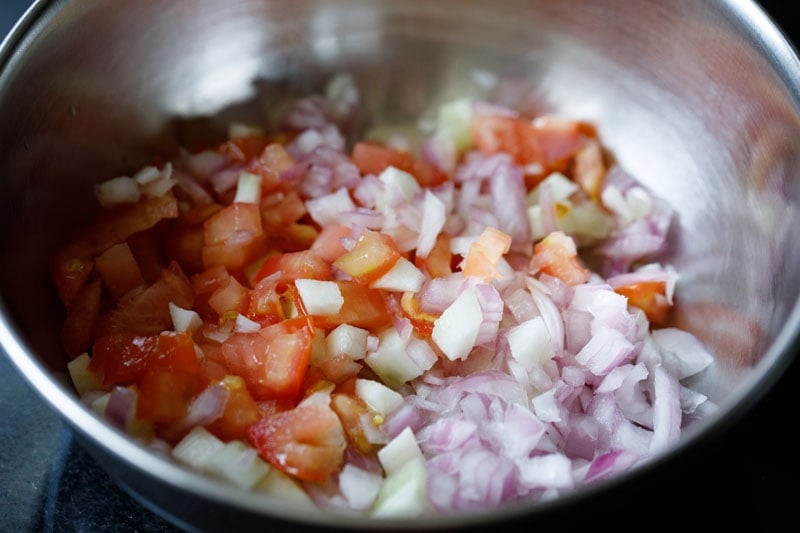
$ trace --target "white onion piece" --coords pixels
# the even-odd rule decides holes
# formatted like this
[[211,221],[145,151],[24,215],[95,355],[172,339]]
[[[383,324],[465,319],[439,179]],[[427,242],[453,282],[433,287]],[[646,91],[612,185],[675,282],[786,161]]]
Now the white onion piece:
[[416,246],[416,256],[422,258],[426,258],[433,247],[439,234],[444,226],[447,213],[445,203],[427,188],[424,195],[423,208],[419,233],[419,237]]
[[341,188],[335,192],[315,198],[306,201],[306,207],[310,216],[319,224],[323,227],[337,222],[339,217],[343,213],[347,213],[355,210],[356,206],[345,188]]
[[125,176],[120,176],[101,183],[95,186],[95,194],[100,205],[106,208],[121,204],[132,204],[138,202],[141,196],[139,184],[132,178]]
[[680,405],[680,386],[676,378],[668,373],[663,366],[657,365],[654,370],[653,430],[653,436],[650,447],[650,453],[655,454],[666,450],[676,443],[680,435],[682,415]]
[[348,463],[344,467],[340,473],[338,479],[339,487],[350,508],[363,511],[369,509],[377,497],[383,479],[380,475],[366,471]]

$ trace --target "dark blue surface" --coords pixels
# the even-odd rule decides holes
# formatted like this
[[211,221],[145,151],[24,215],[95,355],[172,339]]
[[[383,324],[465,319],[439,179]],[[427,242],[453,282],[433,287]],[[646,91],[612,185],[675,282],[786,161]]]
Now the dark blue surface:
[[[682,530],[696,530],[692,525],[719,531],[733,525],[743,528],[758,523],[760,531],[792,530],[796,512],[800,471],[800,447],[792,435],[797,417],[800,361],[796,361],[768,396],[731,431],[706,442],[680,459],[639,481],[581,508],[579,513],[557,513],[531,525],[521,521],[507,526],[522,526],[543,531],[552,527],[565,531],[580,527],[594,532],[599,524],[610,531],[652,530],[653,526],[669,527],[680,526]],[[67,428],[21,378],[4,354],[0,352],[0,532],[101,532],[124,531],[170,532],[175,529],[122,492],[81,448],[74,443]],[[790,11],[795,2],[766,1],[762,3],[795,42],[800,42],[800,29]],[[27,6],[30,0],[0,0],[0,35],[5,35]]]

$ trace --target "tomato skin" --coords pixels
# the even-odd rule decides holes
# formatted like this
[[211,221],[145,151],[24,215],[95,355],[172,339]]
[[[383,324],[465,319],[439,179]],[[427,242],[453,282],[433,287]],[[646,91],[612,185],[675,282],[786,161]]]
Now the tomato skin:
[[305,481],[322,482],[339,470],[342,465],[346,441],[341,421],[329,405],[313,399],[313,401],[306,400],[293,409],[276,413],[263,419],[249,428],[248,435],[250,441],[261,457],[280,470]]
[[303,327],[293,332],[279,333],[268,338],[260,332],[250,333],[235,333],[222,344],[222,351],[226,364],[232,373],[243,376],[254,399],[258,400],[279,399],[297,399],[309,364],[311,343],[311,337],[307,328]]

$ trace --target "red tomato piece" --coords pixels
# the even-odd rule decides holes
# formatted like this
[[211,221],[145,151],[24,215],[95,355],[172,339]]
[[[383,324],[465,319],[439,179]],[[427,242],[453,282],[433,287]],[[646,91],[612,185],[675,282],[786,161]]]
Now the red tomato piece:
[[573,171],[573,179],[591,198],[597,201],[600,197],[603,182],[605,175],[605,165],[600,143],[593,139],[589,139],[583,147],[578,152],[575,157],[575,163]]
[[588,281],[592,272],[586,268],[578,257],[576,247],[572,238],[559,231],[551,233],[534,246],[534,257],[531,260],[531,273],[542,272],[560,279],[569,285],[576,285]]
[[262,177],[262,191],[269,191],[281,185],[282,181],[280,175],[284,172],[294,167],[295,162],[282,144],[275,142],[271,142],[265,146],[257,158],[247,158],[250,162],[248,166],[248,170]]
[[221,283],[208,298],[208,305],[221,317],[229,312],[246,313],[250,304],[250,291],[245,287],[233,276],[229,276],[226,280]]
[[253,288],[262,280],[280,271],[280,262],[282,254],[273,252],[260,259],[260,264],[256,264],[252,265],[252,269],[248,267],[247,271],[254,272],[248,275],[248,280]]
[[104,377],[104,385],[121,384],[125,385],[138,382],[150,364],[150,355],[156,346],[156,337],[147,335],[142,336],[128,333],[113,333],[99,338],[95,341],[89,366],[91,370],[102,373]]
[[85,258],[75,257],[66,250],[60,250],[53,258],[50,265],[51,275],[55,287],[60,299],[65,306],[69,306],[73,299],[84,285],[92,271],[94,267],[93,261]]
[[409,173],[413,171],[414,163],[414,159],[410,154],[402,152],[374,142],[366,142],[362,141],[355,144],[351,155],[351,160],[359,169],[362,174],[370,174],[379,175],[382,171],[391,166]]
[[235,202],[225,207],[207,219],[203,224],[205,243],[211,245],[227,243],[233,238],[239,241],[245,241],[249,242],[263,234],[260,211],[258,205],[244,202]]
[[194,300],[194,293],[190,282],[176,262],[171,264],[168,268],[162,270],[160,279],[148,287],[142,287],[129,292],[119,301],[115,309],[98,319],[98,326],[97,335],[100,336],[118,332],[138,334],[156,334],[168,329],[172,329],[172,320],[169,308],[170,301],[182,308],[188,309],[192,308]]
[[100,280],[82,286],[69,305],[61,332],[61,345],[71,359],[77,357],[90,348],[93,338],[93,331],[100,312],[101,298],[101,292]]
[[312,397],[291,410],[281,412],[267,417],[250,427],[248,433],[250,441],[257,450],[260,456],[277,468],[304,481],[322,482],[339,470],[342,464],[346,441],[341,421],[330,406]]
[[419,184],[424,187],[434,187],[443,183],[448,179],[448,175],[426,161],[415,158],[410,154],[373,142],[357,142],[354,147],[351,156],[351,160],[359,169],[362,174],[371,174],[378,175],[386,169],[391,166],[413,175]]
[[120,384],[126,385],[139,382],[146,371],[154,367],[191,373],[196,373],[199,369],[194,343],[190,334],[186,333],[165,332],[157,335],[139,335],[128,333],[115,333],[98,338],[93,345],[90,366],[91,370],[103,373],[105,385]]
[[243,379],[239,376],[227,375],[220,381],[227,390],[229,395],[222,416],[206,427],[209,431],[224,441],[239,440],[246,440],[249,427],[259,421],[262,416],[258,405],[250,394]]
[[288,192],[276,192],[264,198],[260,205],[260,209],[264,230],[271,234],[280,233],[285,231],[286,227],[298,221],[307,214],[305,203],[296,191],[293,190]]
[[151,368],[145,372],[139,384],[139,391],[136,412],[138,418],[144,420],[162,424],[169,424],[177,421],[186,416],[189,406],[194,398],[208,385],[206,378],[200,374],[159,368]]
[[236,202],[227,206],[210,217],[203,224],[205,245],[202,250],[203,263],[206,268],[221,265],[231,269],[238,269],[250,262],[259,249],[263,241],[263,230],[259,208],[256,204],[240,202]]
[[97,257],[95,261],[95,268],[114,299],[118,299],[131,290],[145,283],[143,276],[127,242],[122,242],[111,247]]
[[453,259],[453,255],[451,251],[451,238],[449,234],[445,233],[440,233],[437,237],[436,242],[426,258],[415,257],[415,263],[417,267],[426,270],[431,277],[445,277],[449,275],[453,272],[452,265]]
[[395,264],[401,255],[391,237],[383,233],[365,229],[360,233],[353,248],[334,261],[333,266],[350,276],[354,281],[364,284],[368,284],[386,274]]
[[282,255],[279,261],[281,277],[284,281],[293,281],[297,279],[305,279],[326,280],[331,277],[331,269],[330,264],[314,252],[310,250],[286,253]]
[[352,281],[336,281],[344,300],[342,307],[337,315],[321,317],[314,316],[312,319],[315,326],[325,329],[331,329],[343,323],[371,330],[378,329],[391,323],[392,318],[388,310],[385,295],[382,290],[369,288],[368,286]]
[[641,309],[645,314],[650,322],[656,326],[663,325],[668,317],[671,307],[666,297],[666,284],[662,281],[644,281],[615,288],[615,292],[624,296],[628,299],[628,303]]
[[358,374],[362,369],[361,364],[344,354],[338,356],[326,359],[317,366],[319,368],[327,380],[335,384],[340,383]]
[[435,320],[438,319],[438,315],[424,312],[419,309],[419,301],[415,293],[411,292],[404,292],[400,301],[403,312],[410,321],[415,330],[424,337],[431,338]]
[[271,143],[272,139],[264,135],[258,134],[253,134],[228,140],[218,147],[219,152],[225,154],[235,161],[245,163],[253,159],[263,152],[264,149]]
[[[349,443],[355,448],[361,452],[367,454],[373,451],[373,445],[369,440],[367,436],[367,431],[370,430],[377,432],[378,430],[374,423],[374,415],[363,401],[346,394],[336,393],[331,396],[331,407],[339,418],[342,424],[344,432]],[[369,424],[373,428],[366,428]]]
[[270,339],[259,333],[235,333],[223,343],[222,350],[226,364],[232,373],[242,376],[254,398],[258,400],[275,399],[293,399],[298,396],[309,363],[311,343],[311,336],[305,327],[295,332],[279,334]]
[[352,229],[346,226],[337,224],[332,224],[323,228],[311,246],[310,249],[318,255],[330,263],[332,263],[342,255],[348,251],[342,244],[341,239],[352,237]]
[[566,163],[582,146],[585,140],[581,123],[550,118],[540,118],[533,122],[527,119],[487,114],[475,114],[471,121],[471,131],[476,144],[481,151],[488,154],[503,152],[510,154],[520,165],[540,164],[545,175],[551,170],[563,167]]
[[247,313],[248,317],[263,324],[273,324],[285,318],[285,314],[282,301],[282,292],[278,291],[278,282],[265,279],[257,284],[255,288],[251,291],[251,298]]

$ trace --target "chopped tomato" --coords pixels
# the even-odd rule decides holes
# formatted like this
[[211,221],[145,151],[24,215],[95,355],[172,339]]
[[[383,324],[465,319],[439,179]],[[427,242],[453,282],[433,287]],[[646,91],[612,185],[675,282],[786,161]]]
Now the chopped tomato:
[[437,237],[436,242],[426,258],[415,257],[415,262],[416,266],[427,271],[431,277],[445,277],[452,273],[452,263],[453,255],[451,251],[451,238],[449,234],[445,233],[440,233]]
[[70,358],[75,358],[90,348],[93,338],[93,331],[99,315],[101,302],[101,288],[99,280],[83,285],[72,300],[66,314],[65,321],[62,327],[60,340],[62,346]]
[[576,285],[588,281],[592,272],[586,268],[578,257],[576,246],[571,237],[557,231],[551,233],[541,241],[535,245],[533,258],[531,260],[531,273],[542,272],[560,279],[569,285]]
[[122,242],[111,247],[97,257],[95,261],[95,268],[114,299],[118,299],[129,291],[145,283],[143,276],[127,242]]
[[250,162],[248,166],[248,170],[262,177],[262,191],[269,191],[281,184],[281,173],[294,167],[295,163],[283,145],[277,142],[269,142],[263,149],[258,157]]
[[418,183],[424,187],[434,187],[443,183],[448,179],[448,175],[426,161],[415,158],[410,154],[373,142],[357,142],[354,147],[351,156],[352,162],[358,167],[362,174],[371,174],[378,175],[390,166],[406,172],[414,176]]
[[573,172],[573,179],[591,198],[597,201],[600,197],[603,182],[605,175],[605,166],[603,158],[602,150],[598,141],[591,139],[575,154],[575,162]]
[[388,310],[384,293],[378,289],[372,289],[365,285],[352,281],[336,281],[344,300],[342,307],[337,315],[320,317],[312,317],[314,325],[326,329],[330,329],[344,323],[371,330],[383,327],[390,323],[392,319]]
[[333,266],[350,276],[356,282],[368,284],[386,274],[395,264],[400,257],[400,253],[391,237],[383,233],[365,229],[359,235],[353,248],[334,261]]
[[69,306],[73,299],[83,286],[89,277],[94,267],[94,262],[86,258],[76,257],[67,250],[60,250],[53,258],[51,262],[51,276],[60,299],[65,306]]
[[258,400],[273,399],[293,399],[298,396],[309,363],[311,343],[311,337],[307,328],[302,328],[297,331],[279,334],[270,339],[259,333],[235,333],[223,343],[222,350],[226,364],[232,373],[242,376],[254,398]]
[[[374,425],[374,415],[363,401],[346,394],[337,393],[332,395],[331,400],[331,407],[340,419],[347,439],[350,444],[362,453],[370,453],[373,449],[373,444],[368,440],[367,431],[379,432],[378,428]],[[373,427],[367,428],[368,424]]]
[[412,155],[388,147],[374,142],[366,142],[362,141],[355,144],[352,151],[351,158],[352,162],[357,166],[362,174],[371,174],[378,175],[390,166],[410,173],[413,169],[414,163],[414,159]]
[[280,272],[280,262],[282,254],[278,252],[269,252],[268,254],[261,258],[253,264],[245,269],[245,273],[246,273],[251,286],[255,286],[262,280],[279,272]]
[[307,212],[305,204],[299,194],[295,191],[286,192],[280,191],[269,195],[262,200],[260,206],[260,211],[264,230],[274,237],[274,234],[279,234],[287,229],[286,227],[300,220]]
[[258,451],[259,455],[271,464],[282,471],[303,480],[315,482],[322,482],[339,470],[343,462],[346,439],[341,421],[328,404],[311,397],[291,410],[281,412],[265,418],[250,427],[248,433],[250,441]]
[[264,279],[251,291],[251,297],[247,313],[248,317],[263,324],[273,324],[286,318],[282,300],[282,292],[278,292],[278,282]]
[[361,364],[355,361],[345,354],[323,360],[318,366],[327,380],[335,384],[342,382],[358,374],[362,368]]
[[103,373],[105,385],[120,384],[130,384],[139,382],[147,370],[154,367],[190,373],[196,373],[199,369],[194,343],[190,334],[186,333],[164,332],[156,335],[139,335],[127,333],[116,333],[97,338],[93,346],[90,366],[91,370]]
[[464,275],[477,277],[488,283],[493,279],[501,278],[497,266],[502,256],[509,251],[512,240],[511,236],[491,227],[487,227],[476,240],[471,244],[464,261],[462,271]]
[[154,282],[161,276],[161,271],[171,260],[171,256],[166,256],[164,248],[164,233],[161,229],[161,225],[157,225],[152,228],[135,233],[129,237],[126,241],[134,257],[144,279],[148,285]]
[[115,308],[98,320],[98,328],[97,335],[104,335],[118,332],[140,334],[155,334],[168,329],[172,329],[172,320],[169,308],[170,301],[180,307],[188,309],[192,308],[194,300],[194,293],[190,282],[181,269],[176,263],[172,263],[168,268],[162,270],[161,278],[148,287],[141,287],[128,292],[124,297],[120,299]]
[[476,144],[481,151],[488,154],[502,152],[510,154],[520,165],[539,164],[542,168],[541,174],[545,175],[554,170],[565,170],[567,161],[582,147],[585,140],[584,129],[578,122],[547,118],[541,118],[534,121],[522,118],[488,114],[474,114],[471,121],[471,131]]
[[232,160],[243,163],[247,162],[259,156],[272,141],[269,137],[261,134],[252,134],[228,140],[218,147],[218,151],[229,156]]
[[286,281],[293,281],[297,279],[307,279],[326,280],[330,278],[331,274],[331,265],[314,252],[310,250],[304,251],[287,253],[282,255],[279,262],[281,274],[281,278]]
[[259,208],[256,204],[241,202],[234,202],[208,218],[204,223],[204,246],[202,250],[203,262],[206,268],[221,265],[231,269],[237,269],[241,268],[254,257],[263,241],[263,230]]
[[229,312],[246,313],[250,304],[250,291],[245,287],[233,276],[229,276],[226,280],[221,283],[208,298],[208,304],[220,317]]
[[240,376],[227,375],[220,381],[228,392],[228,398],[222,416],[206,427],[209,431],[224,441],[239,440],[246,440],[248,428],[260,420],[262,415],[258,405],[247,390],[244,380]]
[[406,317],[410,320],[412,325],[417,332],[426,338],[430,338],[432,334],[434,323],[439,316],[431,313],[426,313],[420,310],[419,305],[419,301],[415,293],[411,292],[404,292],[400,301],[402,310]]
[[663,325],[668,317],[671,307],[666,297],[666,284],[662,281],[644,281],[614,288],[615,292],[624,296],[628,299],[628,303],[641,309],[645,314],[650,322],[655,325]]
[[341,239],[352,237],[352,229],[346,226],[337,224],[332,224],[323,228],[311,246],[310,249],[318,255],[330,263],[334,262],[342,255],[348,251],[342,244]]
[[186,416],[191,401],[206,387],[208,383],[205,377],[198,373],[192,373],[175,370],[156,368],[152,368],[145,372],[139,384],[139,394],[137,402],[136,414],[140,419],[157,423],[168,424],[176,421]]

